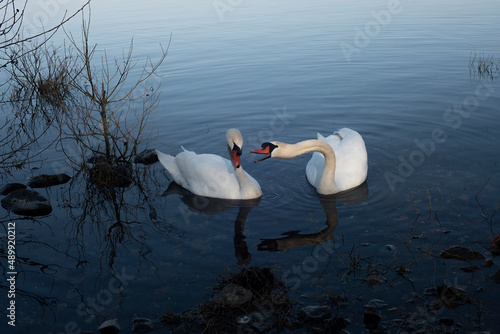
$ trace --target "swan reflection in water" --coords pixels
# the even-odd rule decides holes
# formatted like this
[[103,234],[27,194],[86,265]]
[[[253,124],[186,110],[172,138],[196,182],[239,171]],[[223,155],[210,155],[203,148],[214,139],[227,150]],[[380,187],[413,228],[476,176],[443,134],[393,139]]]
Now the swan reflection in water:
[[[190,211],[207,215],[215,215],[231,208],[238,207],[238,213],[234,223],[234,250],[238,265],[246,265],[250,263],[251,259],[251,254],[248,249],[245,239],[244,231],[246,219],[253,208],[259,205],[261,198],[250,200],[228,200],[212,198],[195,195],[189,191],[172,181],[162,196],[166,196],[172,194],[177,194]],[[258,251],[285,251],[296,247],[314,245],[326,242],[333,238],[333,232],[338,224],[336,204],[340,202],[343,203],[352,203],[359,202],[367,198],[368,194],[368,188],[366,182],[361,185],[353,189],[340,193],[332,195],[320,195],[319,199],[326,214],[326,227],[316,233],[302,234],[298,231],[290,231],[282,233],[285,237],[269,239],[261,239],[261,243],[257,247]]]
[[196,195],[175,183],[176,182],[171,182],[169,186],[162,196],[166,196],[171,194],[175,194],[179,195],[181,200],[188,208],[192,212],[208,215],[215,215],[232,208],[238,207],[238,213],[234,225],[234,244],[235,256],[237,259],[239,265],[245,265],[250,263],[251,259],[251,255],[248,249],[243,232],[247,217],[251,210],[258,205],[261,200],[261,197],[248,200],[231,200],[206,197]]
[[360,202],[368,197],[368,190],[367,183],[365,182],[357,187],[350,190],[332,195],[319,195],[319,199],[326,214],[326,227],[316,233],[302,234],[298,231],[290,231],[282,233],[285,237],[269,239],[262,239],[261,243],[257,246],[259,251],[286,251],[296,247],[316,245],[327,242],[333,238],[333,232],[338,225],[337,210],[336,205],[338,202],[351,203]]

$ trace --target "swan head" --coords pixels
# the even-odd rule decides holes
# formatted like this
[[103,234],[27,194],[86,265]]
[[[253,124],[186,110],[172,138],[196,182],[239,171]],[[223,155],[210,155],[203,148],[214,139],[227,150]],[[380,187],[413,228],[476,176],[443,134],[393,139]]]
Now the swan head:
[[241,148],[243,144],[243,138],[239,130],[235,129],[229,129],[226,134],[226,139],[228,151],[231,158],[231,161],[235,169],[236,168],[240,168],[241,166],[240,158],[242,154],[242,150]]
[[262,158],[254,161],[255,162],[259,162],[265,160],[269,158],[283,158],[280,154],[280,146],[282,146],[286,145],[286,144],[278,142],[266,142],[262,144],[260,149],[256,149],[251,151],[251,153],[264,154],[266,155]]

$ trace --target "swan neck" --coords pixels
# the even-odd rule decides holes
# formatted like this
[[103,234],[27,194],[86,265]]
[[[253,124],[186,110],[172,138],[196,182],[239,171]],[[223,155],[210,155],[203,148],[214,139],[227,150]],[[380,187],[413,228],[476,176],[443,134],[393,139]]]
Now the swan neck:
[[334,153],[330,145],[323,141],[319,140],[306,140],[291,146],[294,146],[293,150],[296,151],[296,156],[312,152],[318,152],[322,153],[325,157],[330,157],[330,159],[335,159]]
[[336,159],[335,154],[333,150],[329,144],[321,140],[305,140],[307,141],[300,142],[294,145],[294,151],[296,151],[296,156],[307,153],[312,152],[318,152],[322,154],[325,158],[324,170],[317,188],[318,193],[323,194],[331,194],[336,192],[335,174],[336,166]]

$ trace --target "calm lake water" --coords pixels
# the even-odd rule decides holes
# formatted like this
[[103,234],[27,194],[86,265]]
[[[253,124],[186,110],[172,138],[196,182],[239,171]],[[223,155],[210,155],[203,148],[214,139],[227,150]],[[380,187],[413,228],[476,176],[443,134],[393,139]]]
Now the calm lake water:
[[[133,317],[151,317],[162,312],[181,312],[207,300],[218,274],[247,265],[270,266],[290,288],[290,296],[307,305],[318,304],[317,298],[333,293],[347,296],[347,306],[337,312],[352,321],[347,331],[362,334],[364,306],[372,299],[383,299],[382,321],[411,316],[437,325],[437,319],[449,317],[461,323],[463,332],[486,330],[498,333],[498,286],[489,278],[500,266],[487,249],[493,234],[498,234],[497,202],[500,198],[500,87],[498,79],[482,78],[468,68],[473,51],[500,58],[500,1],[441,1],[283,1],[126,1],[93,2],[91,40],[98,44],[98,52],[107,51],[108,58],[121,58],[133,37],[138,70],[148,57],[156,59],[170,40],[169,53],[153,84],[161,83],[160,102],[150,119],[155,137],[143,146],[172,154],[181,152],[181,145],[198,153],[211,153],[226,156],[225,133],[231,127],[239,128],[245,138],[242,166],[260,182],[264,196],[249,209],[233,205],[208,207],[206,201],[186,198],[177,194],[162,196],[170,181],[158,163],[147,169],[152,178],[146,185],[147,205],[136,186],[125,191],[126,203],[118,210],[123,223],[116,224],[116,213],[102,211],[82,218],[82,206],[89,200],[82,194],[69,193],[67,185],[40,191],[51,200],[55,210],[48,216],[29,220],[0,209],[4,223],[15,220],[17,241],[16,328],[8,327],[5,314],[0,324],[1,332],[76,333],[75,329],[94,331],[105,319],[118,318],[124,332],[129,332]],[[289,160],[267,160],[256,165],[250,150],[271,139],[291,143],[316,137],[317,132],[327,135],[344,126],[357,130],[365,139],[369,160],[368,182],[349,199],[322,202],[304,176],[308,155]],[[451,310],[425,311],[424,289],[446,283],[461,287],[477,304]],[[457,244],[469,247],[494,260],[494,266],[485,269],[481,260],[477,271],[468,274],[459,268],[472,264],[439,258],[441,251]],[[18,171],[6,179],[23,183],[28,176],[53,172],[65,163],[65,156],[52,149],[39,169]],[[284,251],[258,250],[262,240],[277,239]],[[6,314],[7,272],[3,258],[2,313]],[[68,30],[79,35],[79,18],[69,23]],[[383,279],[381,284],[370,286],[365,280],[375,276]],[[360,269],[349,273],[352,258],[360,260]],[[407,279],[398,274],[397,268],[407,268]],[[249,254],[238,251],[244,243]],[[7,234],[2,230],[2,248]]]

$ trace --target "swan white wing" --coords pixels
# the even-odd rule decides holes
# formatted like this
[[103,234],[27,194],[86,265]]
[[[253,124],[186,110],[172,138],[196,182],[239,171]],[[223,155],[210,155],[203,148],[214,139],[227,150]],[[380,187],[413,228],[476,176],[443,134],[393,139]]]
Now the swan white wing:
[[[361,184],[366,180],[367,172],[367,156],[365,144],[361,136],[358,132],[347,128],[342,128],[332,135],[325,137],[318,133],[318,140],[322,140],[326,142],[331,146],[335,153],[336,159],[335,181],[337,188],[341,191],[355,187]],[[325,160],[324,156],[318,152],[314,152],[306,167],[306,175],[308,180],[314,187],[318,188],[324,168]]]
[[184,178],[177,165],[176,158],[176,157],[163,153],[157,150],[155,150],[157,155],[160,162],[169,173],[177,184],[181,185],[186,183],[185,179]]
[[318,187],[323,173],[325,160],[324,155],[318,152],[314,152],[311,158],[308,162],[306,166],[306,175],[308,182],[312,185],[317,189]]
[[240,195],[240,187],[232,166],[230,161],[219,156],[211,154],[197,154],[191,151],[185,151],[175,155],[174,167],[172,168],[171,158],[167,160],[167,167],[159,157],[160,161],[173,177],[174,181],[186,189],[197,195],[209,197],[228,199],[238,199]]
[[346,190],[357,186],[363,183],[366,179],[368,167],[367,162],[367,154],[364,141],[359,133],[346,127],[337,131],[337,133],[343,139],[333,148],[337,158],[336,175],[336,182],[339,189]]

